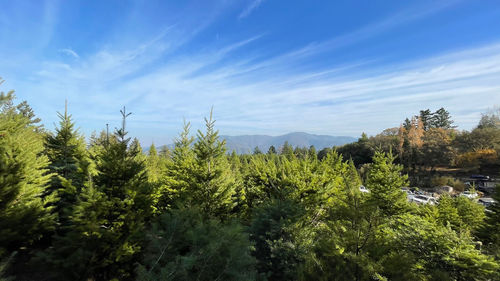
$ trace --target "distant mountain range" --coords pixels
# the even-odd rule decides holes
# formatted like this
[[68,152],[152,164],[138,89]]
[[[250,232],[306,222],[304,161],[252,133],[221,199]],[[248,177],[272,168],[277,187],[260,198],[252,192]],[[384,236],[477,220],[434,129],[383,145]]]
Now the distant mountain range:
[[292,147],[309,147],[312,145],[318,150],[328,147],[337,146],[356,141],[357,139],[352,137],[346,136],[314,135],[302,132],[295,132],[279,136],[257,135],[226,136],[221,136],[221,138],[225,139],[228,152],[232,152],[233,150],[240,154],[253,152],[254,148],[258,147],[261,151],[266,152],[272,144],[277,150],[287,141]]
[[[308,148],[312,145],[318,150],[328,147],[338,146],[357,141],[357,139],[352,137],[346,136],[314,135],[302,132],[295,132],[279,136],[259,135],[249,135],[231,136],[221,135],[220,138],[226,140],[226,147],[228,152],[236,151],[237,154],[252,153],[257,146],[262,152],[266,153],[271,145],[275,147],[278,152],[286,141],[293,147],[304,147]],[[166,146],[171,149],[175,148],[173,143]],[[144,147],[145,152],[149,151],[149,147]]]

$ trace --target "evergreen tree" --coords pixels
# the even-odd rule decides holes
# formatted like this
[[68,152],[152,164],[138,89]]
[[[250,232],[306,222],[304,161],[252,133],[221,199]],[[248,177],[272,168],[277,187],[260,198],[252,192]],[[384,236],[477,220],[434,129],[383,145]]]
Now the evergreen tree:
[[67,105],[66,103],[64,114],[57,113],[60,119],[59,126],[55,130],[55,134],[48,133],[45,141],[46,153],[50,162],[49,169],[54,175],[51,180],[50,188],[47,193],[52,193],[59,198],[55,204],[55,210],[58,214],[60,227],[68,223],[66,216],[72,211],[68,210],[73,206],[87,176],[89,163],[86,154],[84,138],[77,131],[71,118],[67,111]]
[[391,280],[492,280],[498,280],[499,274],[499,264],[476,248],[477,245],[466,232],[455,232],[449,227],[439,225],[429,219],[409,214],[405,214],[393,221],[384,232],[387,236],[383,239],[391,244],[392,250],[387,249],[388,256],[386,256],[387,262],[392,262],[392,266],[386,265],[386,276]]
[[483,226],[480,231],[480,236],[482,241],[484,241],[486,248],[491,254],[495,256],[496,260],[500,262],[500,185],[496,185],[495,192],[492,197],[496,201],[492,206],[488,207],[488,210],[484,225]]
[[256,146],[253,151],[254,156],[255,155],[260,154],[262,154],[262,152],[258,146]]
[[216,219],[206,219],[197,208],[175,210],[163,214],[146,237],[148,243],[142,263],[137,269],[138,275],[137,280],[145,281],[170,280],[207,280],[224,280],[247,281],[255,280],[254,258],[250,255],[251,245],[248,238],[241,225],[233,222],[223,223]]
[[233,196],[235,192],[234,185],[234,178],[231,174],[231,170],[227,159],[225,155],[226,150],[225,145],[225,140],[219,141],[218,131],[214,130],[215,121],[212,117],[212,110],[209,119],[205,118],[206,128],[205,132],[198,130],[198,140],[194,145],[194,151],[196,158],[196,169],[193,174],[194,180],[189,188],[189,192],[192,206],[199,206],[203,210],[205,214],[215,216],[226,216],[235,206],[235,204]]
[[453,126],[453,121],[448,111],[447,112],[444,108],[440,108],[440,109],[433,113],[431,120],[431,124],[433,128],[437,128],[450,129],[455,128],[455,126]]
[[326,216],[321,225],[314,233],[312,247],[305,264],[301,272],[303,276],[302,280],[368,280],[382,270],[371,254],[372,249],[376,247],[377,230],[383,221],[379,210],[368,201],[369,197],[359,190],[361,180],[352,160],[346,165],[340,163],[336,165],[337,172],[341,174],[342,181],[340,186],[330,198],[331,202],[326,209]]
[[429,108],[425,110],[420,110],[420,116],[419,114],[420,120],[421,120],[423,125],[423,129],[426,131],[431,128],[432,124],[432,113]]
[[189,136],[190,130],[190,122],[184,122],[183,129],[178,138],[175,139],[175,145],[170,159],[166,164],[166,173],[161,176],[159,188],[155,190],[156,202],[156,208],[160,213],[173,207],[179,207],[189,204],[190,197],[189,188],[194,180],[192,176],[195,169],[195,157],[192,145],[194,138]]
[[161,158],[170,159],[171,157],[171,152],[167,145],[164,145],[160,148],[159,155]]
[[254,210],[255,211],[250,228],[250,238],[255,244],[255,248],[253,255],[257,260],[257,271],[263,280],[298,280],[297,271],[303,259],[303,253],[301,248],[298,244],[296,232],[294,227],[302,215],[301,207],[289,200],[284,201],[279,199],[269,201]]
[[286,157],[290,159],[294,157],[293,146],[288,143],[286,140],[282,147],[280,153],[280,155],[284,155]]
[[373,163],[370,168],[365,183],[366,187],[370,190],[370,201],[381,210],[384,215],[389,216],[399,214],[407,208],[407,201],[405,193],[400,188],[408,185],[406,174],[401,176],[402,168],[400,165],[394,164],[394,158],[391,153],[387,155],[382,152],[376,152],[373,158]]
[[277,153],[276,148],[272,145],[271,145],[268,150],[267,154],[275,154]]
[[311,145],[309,148],[308,153],[308,157],[309,159],[316,160],[317,158],[317,152],[315,147],[313,146],[315,145]]
[[51,176],[47,168],[49,162],[46,156],[42,153],[44,149],[43,142],[43,136],[39,131],[37,126],[33,125],[30,119],[12,105],[14,97],[13,92],[5,94],[1,91],[0,96],[0,258],[7,252],[11,252],[30,245],[41,238],[45,234],[54,229],[54,217],[49,206],[53,200],[53,196],[42,197],[46,192],[47,186]]
[[104,146],[95,156],[97,175],[87,185],[82,192],[71,216],[71,226],[66,234],[55,239],[53,249],[49,250],[45,259],[53,269],[54,274],[53,279],[72,280],[85,280],[89,279],[106,280],[118,279],[123,280],[130,280],[133,276],[133,265],[137,260],[140,249],[141,235],[145,219],[150,213],[149,209],[147,176],[145,172],[144,162],[137,158],[140,150],[137,145],[129,147],[130,139],[126,137],[126,118],[131,114],[126,112],[124,107],[122,111],[122,127],[105,141]]

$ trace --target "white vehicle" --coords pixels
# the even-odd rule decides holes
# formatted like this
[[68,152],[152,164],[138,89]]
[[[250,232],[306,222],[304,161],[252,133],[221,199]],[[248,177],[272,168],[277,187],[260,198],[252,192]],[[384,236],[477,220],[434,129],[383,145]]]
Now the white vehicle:
[[415,195],[411,190],[407,189],[402,189],[402,191],[406,193],[407,199],[409,201],[413,200],[412,199]]
[[362,184],[359,188],[362,193],[369,193],[370,191],[364,186]]
[[478,204],[479,203],[486,207],[489,207],[496,203],[496,201],[492,198],[487,197],[483,197],[478,200]]
[[419,204],[426,204],[435,205],[437,204],[437,200],[433,197],[424,195],[416,195],[412,197],[410,201]]
[[466,191],[465,191],[459,195],[462,196],[466,197],[470,199],[474,199],[478,197],[478,194],[474,192]]

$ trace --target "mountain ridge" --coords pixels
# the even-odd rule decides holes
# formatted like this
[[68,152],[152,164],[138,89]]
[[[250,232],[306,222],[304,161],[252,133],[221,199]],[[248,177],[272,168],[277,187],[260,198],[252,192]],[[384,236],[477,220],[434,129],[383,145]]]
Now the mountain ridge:
[[[274,146],[278,150],[286,141],[293,147],[307,147],[314,146],[318,151],[326,147],[338,146],[356,141],[357,138],[346,136],[319,135],[302,132],[292,132],[286,134],[275,136],[260,134],[252,135],[250,134],[233,136],[225,135],[219,135],[220,139],[225,139],[226,143],[227,151],[230,152],[234,151],[239,154],[250,153],[257,147],[263,152],[267,152],[270,146]],[[174,144],[169,144],[168,147],[173,148]]]

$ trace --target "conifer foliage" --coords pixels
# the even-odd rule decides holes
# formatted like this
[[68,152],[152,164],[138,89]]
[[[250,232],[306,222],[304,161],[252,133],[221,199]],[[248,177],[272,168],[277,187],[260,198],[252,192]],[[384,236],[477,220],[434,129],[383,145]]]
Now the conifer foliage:
[[[369,145],[371,140],[365,134],[357,143],[338,153],[335,149],[295,148],[286,142],[280,149],[244,155],[226,153],[225,141],[219,138],[212,112],[195,139],[190,133],[190,124],[186,123],[172,150],[164,147],[159,154],[152,144],[147,155],[143,152],[139,140],[129,138],[126,124],[131,113],[121,109],[122,123],[111,135],[108,130],[92,136],[87,147],[66,109],[54,133],[45,131],[27,102],[15,106],[12,93],[0,93],[0,279],[23,280],[257,280],[454,280],[500,280],[499,214],[500,186],[494,198],[498,201],[487,209],[467,197],[441,196],[437,206],[410,204],[401,188],[408,185],[408,178],[392,153],[380,152]],[[389,135],[394,145],[404,147],[401,162],[417,166],[422,148],[434,150],[429,139],[436,130],[451,130],[448,113],[440,109],[438,120],[427,110],[419,116]]]
[[14,94],[10,92],[6,94],[2,92],[0,96],[0,258],[7,252],[11,252],[30,245],[40,239],[44,233],[51,231],[54,227],[54,218],[48,205],[53,200],[53,196],[44,197],[50,178],[47,168],[49,164],[47,156],[43,154],[43,135],[38,132],[38,127],[32,124],[30,119],[17,109],[13,104]]
[[199,202],[203,211],[208,215],[219,216],[223,216],[228,215],[231,209],[235,207],[233,203],[234,187],[234,181],[226,155],[225,140],[219,140],[218,131],[215,130],[215,121],[211,110],[209,119],[205,118],[206,132],[198,131],[198,140],[194,145],[194,152],[196,159],[196,166],[193,176],[194,180],[189,188],[192,202]]

